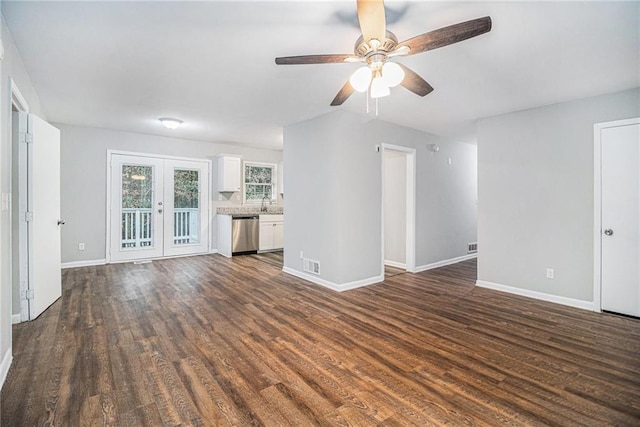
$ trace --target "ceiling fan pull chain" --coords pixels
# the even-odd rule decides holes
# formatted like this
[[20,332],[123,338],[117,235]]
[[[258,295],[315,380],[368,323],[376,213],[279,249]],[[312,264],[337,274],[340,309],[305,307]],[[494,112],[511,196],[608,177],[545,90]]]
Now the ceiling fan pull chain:
[[370,110],[369,105],[369,101],[370,97],[369,88],[367,88],[366,99],[366,114],[368,115]]

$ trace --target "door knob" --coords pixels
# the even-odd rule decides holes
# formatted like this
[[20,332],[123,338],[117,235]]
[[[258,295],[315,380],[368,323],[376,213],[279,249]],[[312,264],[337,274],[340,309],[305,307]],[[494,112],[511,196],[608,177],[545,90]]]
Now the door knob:
[[63,225],[65,225],[66,221],[65,223],[65,220],[58,220],[57,223],[58,226]]
[[604,232],[605,235],[609,236],[613,235],[613,230],[611,229],[605,229]]

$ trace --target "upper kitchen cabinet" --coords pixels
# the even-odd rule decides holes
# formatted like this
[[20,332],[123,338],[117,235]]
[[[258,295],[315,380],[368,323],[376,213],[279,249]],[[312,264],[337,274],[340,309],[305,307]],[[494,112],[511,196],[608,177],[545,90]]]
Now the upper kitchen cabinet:
[[218,156],[218,181],[217,192],[236,192],[241,190],[241,179],[242,175],[241,160],[241,156],[225,155]]

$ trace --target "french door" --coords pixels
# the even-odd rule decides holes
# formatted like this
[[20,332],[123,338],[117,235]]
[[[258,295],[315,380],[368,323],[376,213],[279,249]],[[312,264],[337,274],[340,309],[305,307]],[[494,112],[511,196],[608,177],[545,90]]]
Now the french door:
[[203,253],[208,251],[209,241],[208,215],[209,203],[209,161],[204,161],[128,155],[111,153],[110,184],[110,220],[109,261],[114,262]]

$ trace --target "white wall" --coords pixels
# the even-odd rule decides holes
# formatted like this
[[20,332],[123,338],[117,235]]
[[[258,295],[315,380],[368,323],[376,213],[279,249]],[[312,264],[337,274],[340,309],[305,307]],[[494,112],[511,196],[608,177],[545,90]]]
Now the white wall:
[[385,247],[384,252],[384,256],[385,262],[390,261],[396,264],[402,264],[406,265],[406,225],[407,179],[406,154],[385,150],[384,153],[384,174],[384,243]]
[[[323,116],[287,127],[284,131],[285,186],[287,190],[287,207],[285,215],[285,267],[295,272],[302,272],[302,267],[299,252],[304,251],[305,256],[322,262],[320,279],[341,286],[361,281],[374,280],[382,275],[382,209],[381,202],[382,176],[381,168],[382,154],[374,149],[377,144],[385,143],[417,149],[416,268],[466,255],[467,243],[476,241],[476,146],[453,142],[422,132],[376,120],[369,117],[339,110]],[[426,146],[434,143],[441,145],[440,153],[432,153]]]
[[[593,193],[593,123],[640,116],[640,88],[628,91],[568,102],[484,119],[478,123],[479,195],[478,228],[479,242],[478,280],[585,302],[593,302]],[[546,279],[546,267],[555,269],[555,280]]]
[[[237,145],[204,142],[110,130],[55,124],[61,131],[61,204],[62,216],[66,221],[62,234],[62,263],[74,262],[104,260],[106,256],[106,210],[107,150],[114,150],[182,157],[211,159],[216,155],[224,153],[241,155],[244,160],[277,163],[282,160],[282,151],[251,148]],[[212,242],[216,243],[215,212],[216,207],[241,205],[241,193],[233,193],[229,200],[230,193],[217,193],[217,162],[212,162],[211,176],[212,199],[210,220]],[[85,243],[85,251],[78,251],[78,243]],[[283,199],[279,198],[280,205]]]
[[[10,194],[12,178],[10,129],[11,117],[11,98],[10,79],[14,80],[30,107],[30,111],[44,118],[37,95],[11,35],[2,16],[0,21],[2,40],[5,50],[5,56],[1,63],[0,92],[0,162],[1,166],[0,181],[0,190],[2,194]],[[19,297],[17,291],[12,292],[11,275],[11,220],[9,212],[3,209],[0,213],[0,363],[11,349],[11,320],[12,306],[19,306]],[[0,365],[0,375],[4,367]]]
[[339,253],[335,243],[339,240],[338,198],[341,188],[337,165],[340,157],[339,130],[325,126],[325,120],[311,120],[304,126],[292,126],[284,129],[284,145],[283,160],[285,165],[283,178],[286,191],[287,207],[285,211],[284,244],[285,265],[302,271],[300,253],[304,250],[304,256],[311,259],[321,261],[322,279],[335,283],[339,283]]

